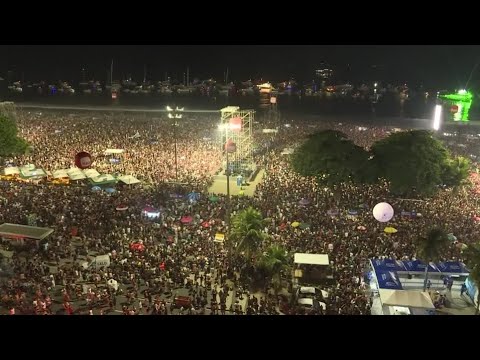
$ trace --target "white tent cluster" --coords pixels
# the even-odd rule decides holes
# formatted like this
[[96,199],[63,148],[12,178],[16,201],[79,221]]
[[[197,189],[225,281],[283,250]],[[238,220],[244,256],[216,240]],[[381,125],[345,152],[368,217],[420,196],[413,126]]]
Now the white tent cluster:
[[36,168],[34,164],[30,164],[22,167],[8,167],[4,169],[4,175],[9,176],[13,176],[17,175],[26,178],[37,178],[50,176],[56,179],[65,179],[67,178],[73,181],[88,179],[94,184],[110,183],[120,181],[128,185],[137,184],[141,181],[131,175],[122,175],[117,177],[111,174],[102,174],[94,169],[88,169],[84,170],[74,167],[67,169],[60,169],[50,172],[40,168]]

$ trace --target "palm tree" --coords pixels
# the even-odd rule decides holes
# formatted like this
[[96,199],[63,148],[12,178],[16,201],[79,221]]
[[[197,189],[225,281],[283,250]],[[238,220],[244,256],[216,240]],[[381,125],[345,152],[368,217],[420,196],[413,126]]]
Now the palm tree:
[[421,237],[417,239],[417,253],[419,258],[423,259],[426,263],[424,285],[423,291],[426,291],[427,287],[428,277],[428,271],[429,263],[439,261],[441,257],[443,250],[447,248],[449,244],[449,240],[447,235],[443,229],[436,228],[429,231],[426,237]]
[[265,222],[261,214],[258,210],[257,210],[250,207],[240,212],[232,219],[232,228],[230,234],[231,245],[233,250],[234,244],[236,253],[244,252],[246,260],[250,262],[252,258],[267,237],[264,231]]
[[276,295],[278,294],[282,287],[282,279],[281,275],[289,270],[289,261],[287,253],[283,247],[277,245],[273,245],[268,248],[266,252],[259,261],[259,267],[264,270],[267,276],[270,277],[271,282]]
[[480,311],[480,243],[468,246],[464,253],[465,255],[467,265],[470,269],[470,273],[469,276],[475,284],[477,288],[477,298],[476,315],[478,315]]

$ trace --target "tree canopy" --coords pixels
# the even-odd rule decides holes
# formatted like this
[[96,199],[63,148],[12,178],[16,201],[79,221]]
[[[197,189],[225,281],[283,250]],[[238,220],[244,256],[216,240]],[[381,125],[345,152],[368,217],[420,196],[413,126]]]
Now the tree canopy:
[[391,192],[398,194],[408,194],[415,192],[425,195],[432,195],[438,188],[438,186],[444,184],[444,177],[449,173],[449,180],[458,180],[460,174],[455,167],[455,162],[449,164],[450,158],[449,153],[440,141],[434,138],[430,132],[422,130],[418,131],[412,131],[395,133],[386,138],[375,143],[372,148],[373,159],[377,166],[380,176],[384,178],[389,182]]
[[24,153],[27,148],[27,142],[19,137],[17,127],[12,114],[6,113],[8,112],[0,110],[0,156],[7,156],[15,154],[19,154]]
[[293,169],[298,173],[304,176],[315,176],[319,182],[328,186],[352,181],[358,183],[375,183],[382,179],[388,180],[391,193],[402,195],[410,195],[414,194],[432,196],[442,185],[451,186],[460,186],[468,176],[470,169],[470,161],[463,157],[453,157],[440,141],[434,138],[429,131],[419,130],[395,133],[375,143],[369,152],[347,139],[346,135],[338,131],[326,130],[314,134],[294,152],[291,161]]
[[282,246],[276,245],[271,245],[266,251],[261,258],[257,261],[257,269],[263,272],[264,275],[269,278],[276,292],[280,290],[282,286],[282,273],[286,273],[289,269],[289,259],[286,251]]
[[442,176],[443,184],[450,186],[456,186],[461,185],[464,181],[469,175],[471,164],[470,160],[461,156],[456,157],[449,157],[444,165]]
[[326,130],[314,134],[303,144],[295,151],[292,157],[292,166],[295,171],[304,176],[315,176],[320,182],[331,185],[349,181],[363,181],[367,176],[372,174],[372,169],[368,172],[364,171],[369,160],[369,153],[364,149],[356,145],[351,141],[347,139],[346,135],[338,131],[330,130]]
[[230,239],[236,243],[236,252],[245,252],[245,256],[249,261],[257,251],[266,237],[267,236],[264,232],[264,219],[259,211],[251,207],[241,211],[232,218],[232,228],[230,234]]

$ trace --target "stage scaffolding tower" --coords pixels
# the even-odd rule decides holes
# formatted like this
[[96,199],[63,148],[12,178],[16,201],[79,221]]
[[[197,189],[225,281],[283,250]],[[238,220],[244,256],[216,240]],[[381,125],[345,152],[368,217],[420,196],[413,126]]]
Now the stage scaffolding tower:
[[242,110],[238,107],[234,106],[229,106],[220,110],[221,112],[221,123],[219,128],[222,132],[223,136],[221,136],[222,142],[222,148],[224,149],[226,142],[230,141],[236,144],[236,151],[230,154],[229,164],[231,173],[242,174],[253,171],[254,170],[253,155],[253,140],[252,133],[255,111],[253,110]]

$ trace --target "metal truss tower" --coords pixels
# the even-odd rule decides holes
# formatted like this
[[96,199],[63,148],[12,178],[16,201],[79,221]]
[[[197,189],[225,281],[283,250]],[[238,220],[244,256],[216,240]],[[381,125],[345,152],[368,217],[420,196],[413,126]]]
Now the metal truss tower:
[[221,112],[221,123],[220,128],[223,132],[224,136],[222,136],[222,146],[230,141],[236,144],[236,151],[230,154],[229,164],[231,172],[241,174],[246,171],[253,170],[253,126],[255,111],[253,110],[240,110],[240,108],[235,106],[229,106],[220,110]]

